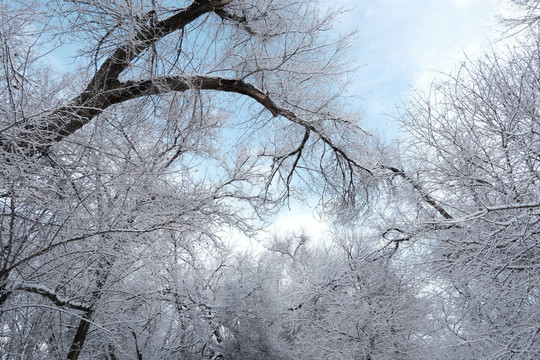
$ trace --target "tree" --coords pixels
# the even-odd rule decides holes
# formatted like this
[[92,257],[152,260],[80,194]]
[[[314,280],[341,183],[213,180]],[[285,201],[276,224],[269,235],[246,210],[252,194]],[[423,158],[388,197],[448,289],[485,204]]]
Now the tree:
[[400,118],[411,137],[403,166],[384,166],[392,175],[392,182],[404,190],[395,192],[402,196],[396,211],[398,221],[386,226],[382,236],[397,246],[413,242],[430,265],[428,270],[432,275],[432,287],[440,294],[441,310],[439,317],[447,332],[441,338],[446,346],[455,348],[454,358],[535,358],[540,354],[538,321],[538,282],[539,272],[538,233],[539,159],[538,155],[539,133],[538,100],[540,47],[536,36],[530,36],[527,40],[502,51],[494,51],[477,60],[467,60],[453,73],[434,82],[428,92],[418,94],[404,110]]
[[281,281],[273,281],[279,287],[268,294],[278,294],[275,304],[280,304],[277,320],[271,317],[267,323],[280,328],[281,342],[289,347],[290,358],[351,359],[409,359],[432,358],[434,353],[429,338],[433,331],[429,316],[432,310],[426,298],[420,295],[423,284],[409,268],[394,262],[389,252],[376,248],[368,236],[342,226],[331,234],[331,241],[325,246],[311,244],[305,235],[276,238],[272,244],[266,261],[272,264],[272,269],[281,273]]
[[507,7],[506,11],[502,17],[502,22],[506,25],[513,35],[522,32],[529,35],[532,30],[534,32],[538,30],[537,27],[540,20],[540,4],[535,0],[509,0],[506,2]]
[[[6,358],[85,357],[129,358],[198,356],[214,330],[204,285],[215,274],[207,268],[209,253],[221,247],[219,234],[230,226],[249,234],[263,226],[268,215],[303,186],[318,190],[324,203],[352,204],[356,194],[372,176],[368,159],[358,155],[370,139],[357,128],[355,119],[344,113],[340,95],[346,83],[345,50],[350,37],[329,36],[328,31],[340,10],[319,14],[315,2],[291,1],[194,0],[178,4],[165,1],[91,1],[13,2],[1,5],[0,158],[1,231],[0,288],[0,347]],[[46,63],[65,50],[67,44],[80,50],[71,68],[61,74]],[[190,274],[191,281],[183,280],[177,273]]]

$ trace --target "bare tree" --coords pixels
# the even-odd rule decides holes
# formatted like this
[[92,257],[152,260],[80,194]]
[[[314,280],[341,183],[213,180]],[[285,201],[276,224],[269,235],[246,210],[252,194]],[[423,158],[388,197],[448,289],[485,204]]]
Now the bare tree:
[[503,4],[507,5],[505,13],[501,15],[502,23],[508,27],[512,35],[522,32],[527,33],[533,32],[538,33],[538,26],[540,19],[540,3],[536,0],[509,0],[503,3]]
[[[352,204],[359,189],[368,187],[372,168],[361,149],[370,141],[357,127],[355,119],[345,113],[341,94],[346,84],[348,67],[343,53],[351,36],[328,35],[338,11],[320,13],[314,1],[284,1],[198,0],[172,4],[166,1],[94,1],[14,2],[0,4],[1,76],[0,85],[0,192],[2,209],[0,275],[0,348],[7,359],[52,357],[76,359],[86,353],[109,358],[192,356],[199,354],[214,330],[204,284],[216,274],[206,269],[208,253],[221,247],[219,235],[226,228],[236,228],[249,234],[264,225],[267,215],[304,186],[324,197],[322,202]],[[68,45],[79,50],[68,69],[55,70],[48,62],[66,52]],[[194,276],[182,286],[177,271]]]
[[449,347],[455,346],[459,358],[534,358],[540,354],[538,328],[535,324],[538,317],[538,279],[539,274],[538,231],[539,162],[538,153],[538,78],[540,53],[538,39],[534,37],[503,52],[492,52],[478,60],[467,60],[455,72],[434,82],[428,92],[419,95],[404,109],[401,119],[411,136],[404,168],[387,165],[395,185],[400,184],[401,191],[396,191],[398,221],[388,221],[382,237],[396,245],[414,243],[428,261],[433,278],[432,286],[441,294],[441,323],[445,324],[447,335],[443,337]]
[[[341,228],[333,232],[331,242],[325,246],[314,244],[310,245],[305,236],[280,238],[278,248],[275,241],[267,261],[282,274],[282,280],[275,283],[279,286],[269,294],[279,293],[275,303],[282,303],[279,320],[269,319],[272,326],[279,325],[282,345],[295,358],[419,359],[433,357],[429,336],[433,333],[429,319],[432,310],[426,298],[419,296],[423,285],[420,278],[416,279],[406,266],[399,269],[387,252],[371,244],[371,239],[355,230]],[[291,251],[283,251],[287,242]]]

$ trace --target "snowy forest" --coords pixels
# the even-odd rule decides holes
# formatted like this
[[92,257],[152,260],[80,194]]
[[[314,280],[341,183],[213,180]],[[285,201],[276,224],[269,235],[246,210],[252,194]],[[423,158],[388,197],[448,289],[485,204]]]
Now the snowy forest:
[[[437,76],[429,87],[419,90],[400,107],[398,120],[405,134],[399,142],[389,142],[363,129],[361,105],[350,102],[346,89],[356,69],[351,66],[349,48],[358,34],[336,32],[335,25],[344,10],[302,0],[0,0],[0,360],[75,359],[221,359],[539,359],[540,350],[540,0],[505,0],[510,16],[499,19],[507,46],[493,46],[481,56],[466,59],[449,74]],[[331,229],[321,242],[304,233],[276,234],[269,230],[274,218],[293,202],[316,201],[316,213]],[[234,236],[260,244],[256,253],[235,244]],[[70,57],[70,65],[60,69],[51,62],[52,55]]]

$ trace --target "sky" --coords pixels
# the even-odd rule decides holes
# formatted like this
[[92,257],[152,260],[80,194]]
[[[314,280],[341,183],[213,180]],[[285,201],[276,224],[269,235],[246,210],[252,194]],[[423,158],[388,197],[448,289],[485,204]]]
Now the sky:
[[416,88],[426,86],[438,72],[450,72],[464,57],[465,53],[471,56],[478,54],[492,41],[497,40],[496,22],[497,0],[339,0],[335,3],[352,9],[336,27],[342,32],[356,28],[358,33],[352,49],[357,66],[362,66],[357,73],[352,91],[361,97],[360,106],[363,110],[364,126],[372,130],[376,130],[386,137],[394,137],[398,126],[390,123],[390,119],[381,113],[395,114],[395,109],[410,93],[412,87]]
[[[333,3],[351,9],[335,27],[340,31],[347,32],[357,28],[357,38],[351,50],[356,66],[360,67],[350,90],[352,94],[360,95],[360,102],[357,107],[361,110],[363,127],[389,140],[398,138],[399,127],[390,117],[397,114],[397,107],[411,95],[412,89],[421,89],[426,87],[438,73],[450,73],[466,56],[473,57],[478,56],[489,44],[501,38],[497,25],[498,0],[338,0]],[[290,211],[284,211],[278,216],[274,225],[276,232],[287,233],[303,231],[318,240],[327,230],[327,225],[316,220],[312,214],[312,209],[293,204]]]

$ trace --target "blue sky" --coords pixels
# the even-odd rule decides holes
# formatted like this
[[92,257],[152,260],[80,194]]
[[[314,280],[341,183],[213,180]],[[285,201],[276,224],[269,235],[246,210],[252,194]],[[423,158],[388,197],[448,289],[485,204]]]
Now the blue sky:
[[396,106],[406,99],[412,87],[422,87],[427,85],[438,72],[450,72],[463,58],[465,53],[471,56],[478,55],[488,44],[490,40],[495,41],[499,36],[496,29],[497,0],[339,0],[334,3],[352,8],[338,25],[338,29],[345,31],[355,28],[359,31],[353,49],[357,64],[362,66],[357,73],[352,92],[361,96],[359,107],[363,110],[364,126],[390,138],[394,137],[397,126],[391,123],[388,117],[381,115],[382,112],[395,113]]

